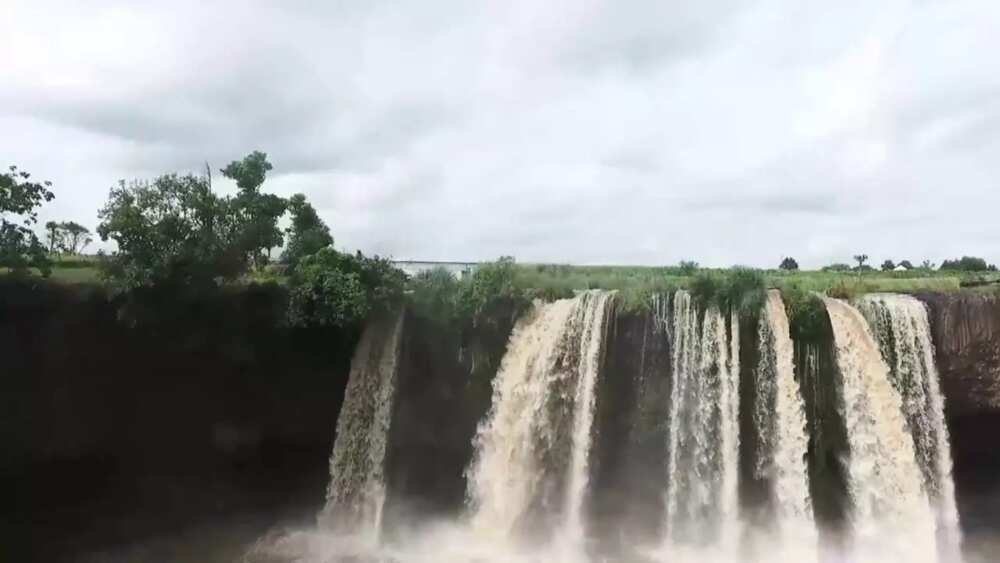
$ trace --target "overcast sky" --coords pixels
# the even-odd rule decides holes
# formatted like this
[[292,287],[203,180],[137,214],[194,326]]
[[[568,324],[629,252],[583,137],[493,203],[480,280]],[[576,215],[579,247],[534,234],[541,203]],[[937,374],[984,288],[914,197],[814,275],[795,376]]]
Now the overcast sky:
[[0,3],[0,158],[53,182],[57,197],[41,217],[97,225],[96,211],[117,179],[220,167],[254,149],[266,151],[275,167],[264,188],[279,194],[306,193],[332,228],[339,247],[401,258],[471,260],[510,254],[523,261],[668,264],[690,258],[707,265],[775,265],[783,255],[795,255],[804,266],[817,266],[864,251],[875,259],[934,259],[970,253],[1000,262],[1000,2],[984,1],[621,0],[527,1],[373,0],[250,2],[169,0],[144,2],[4,0]]

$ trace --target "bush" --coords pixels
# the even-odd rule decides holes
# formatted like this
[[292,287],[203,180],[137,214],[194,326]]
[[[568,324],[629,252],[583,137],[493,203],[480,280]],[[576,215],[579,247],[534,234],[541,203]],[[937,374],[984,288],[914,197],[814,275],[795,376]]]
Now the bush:
[[690,276],[694,275],[697,271],[699,267],[698,263],[694,261],[681,261],[678,266],[679,271],[681,275],[686,276]]
[[799,269],[799,265],[795,259],[791,257],[785,257],[781,262],[778,269],[789,271],[796,271]]
[[724,309],[728,309],[736,312],[743,316],[756,314],[763,305],[766,299],[766,282],[762,273],[754,269],[743,267],[735,267],[725,279],[719,295],[719,306]]
[[390,261],[378,257],[368,258],[359,253],[354,256],[338,252],[332,248],[325,248],[301,261],[290,279],[289,322],[295,326],[323,326],[346,327],[363,321],[372,313],[385,312],[400,304],[406,280],[405,274],[393,266]]
[[827,313],[821,298],[814,293],[802,289],[797,285],[793,284],[782,289],[782,296],[789,319],[791,335],[796,341],[818,341],[827,330]]
[[501,303],[510,303],[520,307],[526,305],[529,301],[527,294],[515,284],[515,260],[511,257],[501,257],[498,261],[481,264],[472,275],[468,282],[462,285],[462,289],[459,299],[459,308],[461,313],[470,318],[480,318]]
[[421,272],[411,279],[409,300],[415,313],[421,316],[443,324],[451,323],[458,317],[458,301],[462,290],[460,281],[446,269],[440,267]]

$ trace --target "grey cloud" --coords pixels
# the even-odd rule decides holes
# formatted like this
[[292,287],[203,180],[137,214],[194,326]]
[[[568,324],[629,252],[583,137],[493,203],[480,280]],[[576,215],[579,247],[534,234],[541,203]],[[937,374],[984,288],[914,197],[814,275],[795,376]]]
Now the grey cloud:
[[[683,258],[718,265],[774,262],[777,254],[793,254],[807,267],[846,257],[853,251],[939,260],[963,247],[1000,261],[1000,241],[994,233],[1000,125],[1000,59],[988,56],[1000,46],[994,30],[1000,9],[970,0],[925,4],[897,3],[875,11],[867,1],[847,0],[815,10],[789,0],[528,2],[388,1],[298,2],[95,2],[82,9],[62,0],[15,0],[0,35],[19,51],[0,99],[0,121],[12,134],[0,136],[0,155],[55,183],[58,199],[42,213],[89,224],[117,178],[220,166],[254,148],[267,151],[276,167],[265,188],[284,194],[305,192],[332,226],[339,245],[408,258],[486,259],[509,253],[525,260],[672,263]],[[926,227],[941,223],[960,223],[947,238]]]

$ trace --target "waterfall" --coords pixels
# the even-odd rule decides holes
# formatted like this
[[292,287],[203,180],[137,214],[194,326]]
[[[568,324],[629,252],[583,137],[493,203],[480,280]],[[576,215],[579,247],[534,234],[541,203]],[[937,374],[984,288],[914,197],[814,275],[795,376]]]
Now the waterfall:
[[728,334],[725,320],[717,306],[707,307],[703,320],[689,293],[680,289],[673,298],[672,357],[673,385],[671,391],[668,426],[667,523],[667,547],[712,545],[724,553],[734,553],[740,532],[738,517],[739,393],[739,368],[738,319],[735,314],[730,317]]
[[901,396],[890,383],[889,370],[862,314],[855,308],[840,300],[823,298],[833,330],[841,396],[839,406],[845,423],[849,454],[847,473],[848,490],[852,505],[850,517],[853,547],[856,557],[861,560],[910,561],[935,561],[934,517],[922,485],[922,476],[916,457],[913,439],[907,429]]
[[319,518],[321,526],[340,532],[358,532],[368,534],[375,540],[380,532],[382,513],[385,497],[384,468],[387,440],[392,411],[404,313],[400,311],[393,316],[375,320],[366,327],[356,347],[337,425],[336,437],[330,462],[331,477],[327,491],[326,504]]
[[613,300],[611,292],[586,291],[573,298],[546,304],[536,303],[532,312],[518,322],[510,338],[507,350],[493,384],[492,409],[476,434],[474,459],[468,470],[468,497],[473,528],[503,538],[532,530],[541,536],[556,527],[567,543],[579,544],[585,537],[584,505],[589,481],[589,461],[596,401],[596,385],[603,356],[605,331]]
[[937,524],[940,554],[954,560],[960,552],[961,535],[952,474],[952,461],[948,435],[944,414],[944,401],[936,368],[927,312],[922,302],[910,296],[890,294],[871,294],[859,300],[858,305],[868,320],[881,349],[884,358],[891,368],[891,382],[902,398],[904,413],[913,439],[917,457],[922,472],[923,486],[934,507]]
[[[754,417],[759,447],[755,467],[759,477],[766,478],[770,483],[775,522],[783,548],[794,549],[800,547],[815,554],[817,538],[810,495],[806,457],[809,441],[805,408],[799,384],[795,379],[793,342],[790,337],[789,321],[779,291],[769,290],[758,328],[760,346],[759,363],[754,372],[756,397]],[[798,554],[800,560],[808,555]]]

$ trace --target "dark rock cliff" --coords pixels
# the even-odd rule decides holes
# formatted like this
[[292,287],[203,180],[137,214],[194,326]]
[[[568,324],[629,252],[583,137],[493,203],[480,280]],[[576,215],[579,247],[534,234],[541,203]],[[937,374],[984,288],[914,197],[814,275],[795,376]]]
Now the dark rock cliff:
[[1000,413],[1000,296],[971,293],[954,294],[924,294],[919,296],[928,306],[939,370],[950,416],[958,416],[982,413]]
[[[284,328],[280,320],[284,296],[277,288],[257,287],[209,296],[146,299],[144,307],[126,309],[102,290],[4,283],[0,288],[0,462],[0,561],[53,561],[223,521],[244,523],[238,546],[283,520],[309,523],[323,503],[335,426],[357,333]],[[405,318],[397,396],[387,451],[387,524],[407,520],[414,514],[448,516],[463,510],[466,468],[473,454],[472,437],[490,407],[491,387],[517,314],[513,307],[466,326],[446,326],[410,312]],[[608,329],[597,399],[589,506],[595,531],[627,542],[658,534],[662,521],[671,356],[668,334],[652,313],[617,311]],[[976,294],[926,294],[946,401],[963,523],[968,528],[991,528],[1000,492],[1000,299]],[[810,464],[814,501],[820,520],[833,525],[843,518],[842,425],[833,402],[835,374],[828,326],[813,342],[795,342],[798,376],[804,385],[811,433]],[[750,405],[757,328],[749,321],[741,329],[742,401]],[[763,504],[762,487],[743,464],[744,505]],[[754,450],[752,420],[742,417],[742,458],[751,459]],[[155,550],[141,553],[148,560],[184,560]],[[810,346],[817,363],[810,372],[803,361]]]
[[[331,331],[299,331],[282,328],[283,294],[274,288],[256,287],[187,299],[179,296],[158,303],[150,296],[140,325],[119,318],[124,305],[98,288],[69,288],[46,284],[26,285],[5,282],[0,287],[0,487],[0,560],[14,562],[77,560],[85,554],[224,522],[237,524],[248,542],[286,515],[311,518],[323,501],[334,429],[356,334]],[[157,561],[185,559],[176,553],[155,549],[140,552],[134,559]]]

